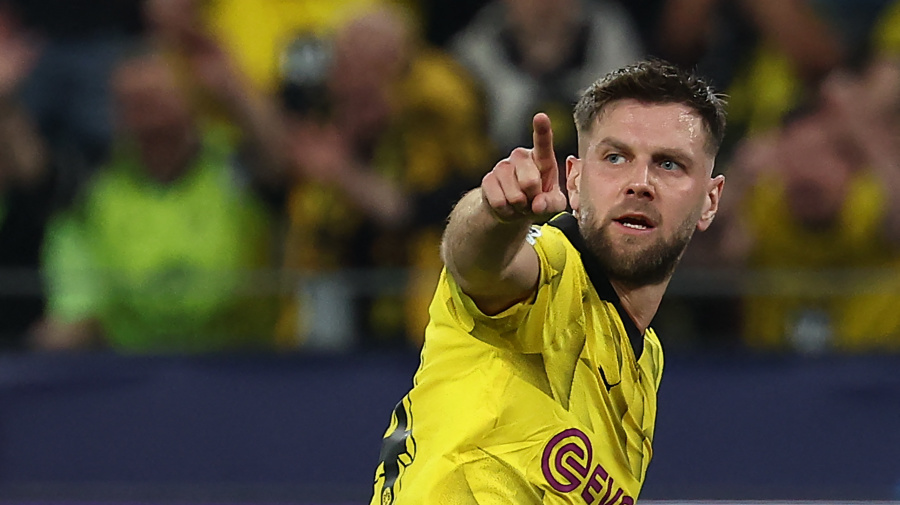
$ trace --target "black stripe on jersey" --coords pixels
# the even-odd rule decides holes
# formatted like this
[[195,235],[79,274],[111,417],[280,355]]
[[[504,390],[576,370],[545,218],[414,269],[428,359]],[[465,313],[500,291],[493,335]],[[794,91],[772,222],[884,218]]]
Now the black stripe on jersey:
[[600,262],[588,249],[580,232],[576,218],[572,214],[566,213],[553,218],[548,224],[561,230],[575,248],[581,255],[584,266],[590,280],[601,299],[608,301],[614,305],[625,328],[636,359],[640,358],[644,347],[643,335],[634,322],[622,306],[620,298],[611,284]]
[[[415,447],[415,440],[412,436],[411,404],[408,412],[402,399],[394,409],[393,414],[397,421],[397,426],[389,435],[384,438],[380,455],[379,461],[383,463],[384,481],[382,491],[390,489],[393,497],[393,488],[400,474],[401,466],[409,466],[414,458],[414,451],[410,453],[407,447],[407,439],[410,439]],[[401,458],[405,454],[409,461],[404,463]]]

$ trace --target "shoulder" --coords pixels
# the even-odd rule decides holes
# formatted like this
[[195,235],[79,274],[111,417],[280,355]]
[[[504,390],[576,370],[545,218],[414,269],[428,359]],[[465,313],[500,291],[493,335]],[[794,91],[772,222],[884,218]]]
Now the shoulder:
[[[526,238],[537,254],[540,265],[540,276],[536,290],[530,298],[522,301],[497,314],[491,315],[484,314],[471,299],[459,287],[445,269],[442,275],[434,301],[430,308],[432,332],[438,327],[456,328],[494,346],[512,349],[522,352],[536,352],[544,347],[544,342],[547,318],[564,314],[579,319],[583,291],[587,289],[588,283],[579,253],[572,245],[562,230],[550,224],[532,226]],[[555,332],[550,332],[549,338],[556,338]]]
[[785,185],[782,177],[770,176],[763,176],[757,184],[750,188],[742,202],[742,210],[754,223],[771,221],[775,216],[787,214],[786,208],[787,202]]
[[449,47],[451,52],[468,67],[478,66],[504,59],[500,41],[503,28],[506,24],[505,6],[500,2],[491,2],[480,10],[469,24],[462,29],[450,42]]
[[890,196],[884,183],[876,174],[869,170],[862,170],[854,174],[849,183],[847,211],[858,214],[849,217],[853,219],[860,219],[866,217],[880,219],[883,214],[889,210],[888,201]]
[[447,53],[433,48],[426,48],[421,51],[411,64],[407,78],[403,81],[403,87],[405,107],[422,112],[426,111],[442,119],[462,117],[477,117],[476,107],[480,106],[476,84],[466,67]]
[[532,226],[526,238],[527,242],[534,248],[540,259],[543,279],[553,276],[567,269],[584,269],[581,254],[572,238],[579,235],[575,218],[570,213],[561,213],[545,224]]
[[586,2],[583,4],[589,17],[593,23],[605,26],[610,25],[620,25],[624,23],[631,27],[633,20],[628,11],[617,2],[601,0],[599,1]]
[[201,155],[207,157],[211,156],[216,158],[225,159],[235,156],[238,150],[240,135],[236,129],[220,122],[212,121],[203,123],[199,127],[199,132],[201,137],[202,149]]
[[[201,174],[200,176],[208,181],[214,181],[220,191],[247,197],[259,197],[265,200],[268,195],[264,190],[256,175],[253,155],[245,149],[239,131],[229,125],[218,122],[209,122],[200,125],[199,130],[201,138],[201,149],[194,163],[194,169]],[[283,195],[272,196],[272,201],[281,204]]]
[[482,44],[499,36],[506,23],[507,14],[505,4],[501,1],[494,1],[489,3],[477,11],[472,20],[451,40],[451,46],[455,48],[462,46],[464,47],[473,44]]
[[592,41],[590,53],[595,64],[603,64],[611,70],[640,57],[643,52],[642,44],[634,21],[628,11],[616,2],[601,1],[585,3],[585,16],[591,28],[590,35]]
[[657,388],[661,380],[664,363],[664,355],[661,342],[653,328],[648,328],[644,335],[644,343],[643,350],[638,361],[646,364],[646,368],[653,378]]
[[115,147],[109,159],[97,168],[78,190],[73,199],[65,208],[75,216],[85,218],[100,213],[98,207],[116,206],[121,203],[129,201],[134,193],[142,188],[145,184],[138,158],[132,146],[126,145],[120,145]]

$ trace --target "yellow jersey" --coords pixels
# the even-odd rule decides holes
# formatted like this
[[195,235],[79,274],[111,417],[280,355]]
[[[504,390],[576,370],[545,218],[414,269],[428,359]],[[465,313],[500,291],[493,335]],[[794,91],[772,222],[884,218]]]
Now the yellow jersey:
[[563,214],[543,226],[532,228],[528,238],[540,260],[540,280],[534,297],[494,316],[485,315],[444,270],[432,303],[421,360],[412,389],[395,408],[385,435],[380,461],[376,470],[373,505],[452,504],[583,504],[624,505],[636,503],[651,456],[657,404],[656,397],[663,365],[662,347],[652,328],[642,334],[625,312],[597,260],[586,250],[573,215]]

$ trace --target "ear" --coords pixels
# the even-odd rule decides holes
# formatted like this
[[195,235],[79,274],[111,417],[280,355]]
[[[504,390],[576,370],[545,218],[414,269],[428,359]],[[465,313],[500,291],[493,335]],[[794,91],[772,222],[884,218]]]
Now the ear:
[[697,224],[697,230],[704,231],[709,228],[717,212],[721,195],[724,188],[725,180],[724,175],[720,175],[710,179],[708,189],[704,199],[703,205],[700,217]]
[[579,194],[580,181],[583,164],[582,160],[570,154],[566,159],[566,186],[570,205],[573,210],[577,211],[580,207]]

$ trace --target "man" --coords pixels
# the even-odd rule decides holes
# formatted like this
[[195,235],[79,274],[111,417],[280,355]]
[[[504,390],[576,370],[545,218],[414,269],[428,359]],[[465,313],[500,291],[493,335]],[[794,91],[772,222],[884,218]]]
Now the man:
[[[323,69],[312,69],[310,54],[316,51],[306,38],[289,51],[293,65],[285,73],[285,92],[294,171],[299,181],[290,188],[284,260],[287,269],[319,274],[282,313],[279,331],[304,339],[305,345],[335,347],[365,335],[359,343],[367,347],[409,345],[408,334],[418,346],[427,323],[427,310],[443,265],[438,250],[446,217],[459,195],[479,182],[492,155],[486,138],[479,94],[462,68],[448,55],[420,41],[407,14],[398,8],[386,5],[356,12],[319,51]],[[335,268],[409,268],[411,274],[401,293],[357,294],[342,276],[333,276]]]
[[638,496],[652,452],[657,390],[663,365],[660,341],[649,326],[674,269],[695,229],[706,230],[715,216],[724,183],[723,175],[712,177],[714,159],[724,131],[724,102],[702,80],[656,60],[623,68],[592,84],[574,108],[580,155],[566,158],[566,183],[573,214],[560,214],[541,227],[533,224],[566,209],[566,199],[560,191],[549,119],[544,113],[534,116],[533,149],[518,148],[484,177],[481,187],[465,195],[451,214],[441,248],[446,267],[430,310],[431,318],[414,387],[394,411],[377,468],[373,504],[456,503],[580,503],[633,504]]
[[[278,116],[263,97],[252,92],[225,54],[212,42],[198,38],[183,48],[190,73],[181,77],[173,62],[153,47],[120,62],[113,74],[112,84],[120,133],[111,160],[99,169],[74,205],[52,217],[43,250],[43,264],[48,286],[48,307],[45,320],[36,331],[35,346],[45,349],[74,349],[104,344],[123,352],[200,352],[272,347],[275,297],[263,294],[258,281],[247,274],[267,265],[271,249],[271,216],[263,197],[268,189],[276,187],[281,170]],[[215,99],[242,137],[238,144],[229,125],[205,120],[189,97],[186,78],[192,79]]]
[[[18,91],[31,70],[36,58],[35,48],[21,31],[14,29],[7,9],[0,5],[0,102],[0,196],[0,270],[6,290],[0,297],[0,350],[19,350],[25,347],[27,333],[44,311],[44,297],[37,275],[40,253],[48,211],[52,204],[53,182],[47,169],[46,154],[33,124],[33,120],[18,98]],[[34,273],[22,275],[16,271]]]

